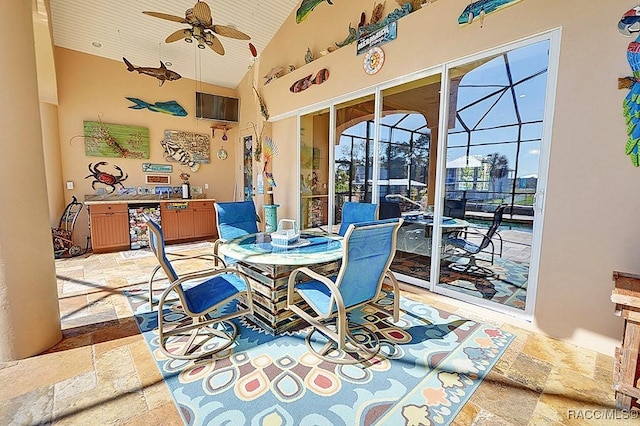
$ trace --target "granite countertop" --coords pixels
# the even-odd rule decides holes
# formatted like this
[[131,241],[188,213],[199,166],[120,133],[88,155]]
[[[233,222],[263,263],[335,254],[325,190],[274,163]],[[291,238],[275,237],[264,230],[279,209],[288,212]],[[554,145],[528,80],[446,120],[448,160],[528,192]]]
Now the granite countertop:
[[104,195],[85,195],[84,205],[109,204],[132,204],[156,202],[161,203],[167,203],[197,201],[216,201],[212,198],[206,198],[206,195],[196,196],[189,199],[185,199],[176,197],[172,198],[159,198],[159,194],[135,195],[125,195],[108,194]]

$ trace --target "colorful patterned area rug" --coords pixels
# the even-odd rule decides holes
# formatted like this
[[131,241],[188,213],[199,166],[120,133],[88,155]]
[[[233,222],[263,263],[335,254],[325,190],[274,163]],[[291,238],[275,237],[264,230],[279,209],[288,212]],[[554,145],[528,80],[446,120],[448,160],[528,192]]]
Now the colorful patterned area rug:
[[[513,335],[499,329],[474,322],[412,300],[402,297],[400,322],[394,324],[388,314],[392,305],[392,295],[383,296],[375,304],[350,313],[353,322],[366,323],[378,334],[382,349],[369,366],[342,366],[321,361],[309,353],[304,341],[307,329],[275,336],[270,335],[246,319],[236,321],[240,331],[235,345],[216,356],[197,361],[170,360],[158,349],[157,312],[149,312],[146,289],[124,290],[140,328],[186,425],[227,425],[445,425],[450,424],[513,339]],[[177,321],[185,318],[177,309],[165,310],[165,317]]]

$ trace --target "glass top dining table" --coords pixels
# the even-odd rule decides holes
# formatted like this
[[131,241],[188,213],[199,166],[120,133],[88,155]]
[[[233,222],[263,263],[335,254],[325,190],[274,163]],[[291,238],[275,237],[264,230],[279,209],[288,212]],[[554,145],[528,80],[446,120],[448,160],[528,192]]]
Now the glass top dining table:
[[298,242],[287,247],[272,245],[270,233],[262,233],[250,234],[223,242],[219,247],[220,254],[245,262],[261,264],[299,266],[335,261],[343,257],[342,237],[334,234],[310,233],[302,232]]
[[[441,222],[441,226],[443,229],[443,233],[464,229],[470,226],[469,222],[462,219],[454,218],[443,216]],[[432,228],[434,223],[432,215],[427,215],[420,213],[419,214],[403,214],[402,217],[406,223],[412,223],[424,225]]]

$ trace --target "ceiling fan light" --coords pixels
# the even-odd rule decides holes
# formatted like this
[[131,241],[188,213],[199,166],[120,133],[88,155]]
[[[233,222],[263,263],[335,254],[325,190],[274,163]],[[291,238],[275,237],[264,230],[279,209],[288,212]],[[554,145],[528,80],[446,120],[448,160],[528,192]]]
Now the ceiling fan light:
[[189,37],[186,37],[184,40],[186,41],[184,42],[191,43],[194,41]]
[[206,46],[204,44],[200,43],[198,44],[198,48],[203,49],[205,49]]

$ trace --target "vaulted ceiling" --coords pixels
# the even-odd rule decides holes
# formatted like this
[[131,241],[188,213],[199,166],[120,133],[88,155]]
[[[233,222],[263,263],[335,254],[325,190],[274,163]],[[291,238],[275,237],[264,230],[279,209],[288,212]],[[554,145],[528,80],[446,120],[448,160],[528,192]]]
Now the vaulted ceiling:
[[[152,11],[184,18],[186,10],[194,7],[196,0],[113,0],[105,1],[87,0],[81,1],[59,0],[49,0],[53,42],[57,46],[119,61],[125,56],[133,65],[143,67],[158,67],[162,60],[171,71],[177,72],[183,77],[233,89],[244,76],[254,59],[249,47],[249,41],[255,46],[259,55],[285,21],[298,6],[300,0],[205,0],[211,10],[214,24],[230,26],[251,36],[250,41],[219,37],[226,54],[221,56],[209,48],[199,49],[196,43],[187,43],[182,39],[169,43],[163,42],[169,35],[190,25],[142,14],[143,11]],[[43,0],[33,0],[39,4]]]

